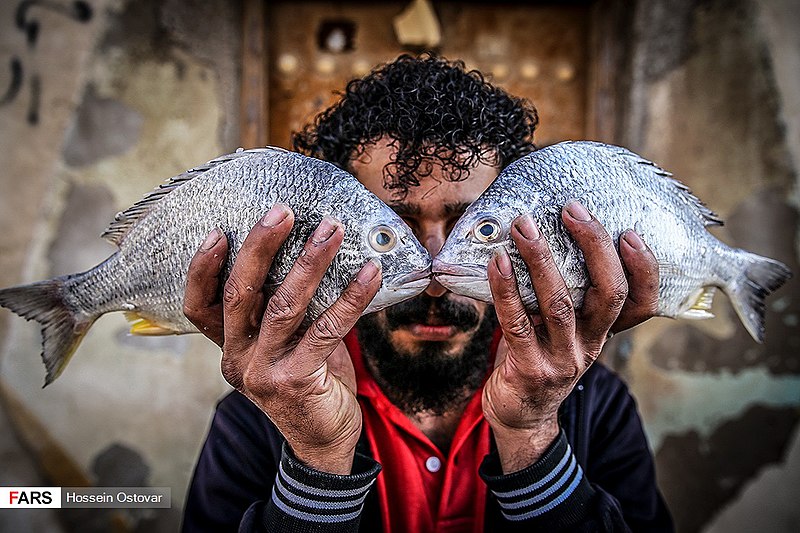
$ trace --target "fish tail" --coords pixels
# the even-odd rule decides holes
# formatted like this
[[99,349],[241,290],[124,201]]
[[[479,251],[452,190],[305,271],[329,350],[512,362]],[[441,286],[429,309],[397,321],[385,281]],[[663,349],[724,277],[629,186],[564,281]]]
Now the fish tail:
[[745,266],[737,277],[731,281],[726,291],[737,314],[752,337],[759,343],[764,343],[765,327],[765,298],[780,287],[790,278],[792,274],[788,267],[781,262],[747,252],[742,252]]
[[46,368],[45,387],[53,382],[62,372],[90,327],[97,317],[87,315],[80,311],[74,311],[65,300],[66,290],[63,277],[0,290],[0,305],[27,319],[39,322],[42,328],[42,359]]

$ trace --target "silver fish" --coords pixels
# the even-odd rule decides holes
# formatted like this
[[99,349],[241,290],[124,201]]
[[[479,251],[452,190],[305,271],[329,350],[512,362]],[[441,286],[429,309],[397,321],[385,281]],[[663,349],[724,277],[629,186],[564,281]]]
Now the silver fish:
[[198,331],[183,315],[183,298],[189,262],[205,237],[215,226],[220,228],[228,238],[230,254],[224,271],[226,277],[247,233],[275,203],[286,203],[296,215],[293,230],[276,256],[265,286],[268,296],[285,277],[310,235],[326,214],[344,223],[345,239],[316,292],[307,312],[306,320],[313,320],[336,300],[361,267],[371,258],[381,261],[383,285],[365,312],[373,312],[421,293],[429,282],[431,258],[404,222],[395,213],[350,174],[326,162],[281,149],[265,148],[227,154],[172,178],[119,215],[102,236],[118,246],[119,250],[99,265],[87,271],[35,283],[0,290],[0,304],[27,319],[42,323],[43,349],[42,357],[47,370],[45,386],[59,376],[93,321],[105,313],[123,310],[133,323],[131,333],[145,335],[182,334]]
[[561,208],[571,200],[579,200],[605,227],[616,243],[624,230],[634,229],[651,248],[659,264],[660,279],[658,313],[663,316],[699,319],[712,317],[710,310],[715,289],[719,288],[728,295],[736,312],[752,337],[760,343],[764,338],[764,299],[792,275],[783,263],[725,245],[706,230],[706,226],[721,225],[722,221],[684,186],[661,168],[624,148],[595,142],[578,141],[560,143],[535,151],[507,167],[489,187],[460,217],[433,263],[433,276],[450,291],[492,303],[492,298],[487,279],[487,266],[497,248],[504,247],[508,250],[526,308],[535,312],[538,306],[527,269],[510,236],[511,223],[519,215],[530,212],[548,243],[576,307],[580,307],[589,282],[583,256],[561,221]]

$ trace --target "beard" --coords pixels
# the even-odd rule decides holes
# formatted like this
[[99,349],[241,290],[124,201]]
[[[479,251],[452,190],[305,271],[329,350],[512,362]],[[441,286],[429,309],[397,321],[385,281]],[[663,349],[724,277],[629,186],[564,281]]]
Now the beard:
[[[357,335],[367,365],[387,397],[405,413],[414,414],[424,412],[440,415],[463,404],[482,384],[489,370],[492,335],[497,325],[494,309],[487,306],[483,317],[477,305],[453,299],[451,292],[435,299],[424,293],[416,297],[391,307],[384,311],[364,316],[358,321]],[[405,326],[426,322],[432,324],[453,326],[461,333],[470,334],[470,339],[460,352],[454,352],[447,341],[422,341],[413,353],[392,343],[391,333]]]

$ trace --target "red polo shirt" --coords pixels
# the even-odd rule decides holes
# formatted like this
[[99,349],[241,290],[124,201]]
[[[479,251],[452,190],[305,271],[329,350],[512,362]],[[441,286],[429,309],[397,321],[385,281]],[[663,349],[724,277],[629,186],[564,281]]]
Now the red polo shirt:
[[[383,528],[386,533],[462,533],[483,531],[486,493],[486,486],[478,475],[478,467],[489,450],[489,426],[483,417],[481,404],[482,388],[478,390],[466,407],[455,433],[448,455],[444,455],[383,393],[366,368],[355,334],[352,332],[344,339],[354,362],[358,390],[357,395],[363,412],[365,432],[374,458],[383,466],[375,484],[383,515]],[[499,338],[497,334],[491,348],[494,354]]]

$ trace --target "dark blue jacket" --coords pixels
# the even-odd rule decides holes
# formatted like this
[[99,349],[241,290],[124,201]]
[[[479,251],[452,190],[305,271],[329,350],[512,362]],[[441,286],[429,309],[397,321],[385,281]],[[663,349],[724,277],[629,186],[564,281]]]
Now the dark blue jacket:
[[[537,463],[521,471],[503,476],[495,452],[485,457],[479,473],[489,486],[485,531],[621,531],[672,532],[672,521],[656,484],[653,461],[634,402],[622,380],[598,362],[587,371],[560,409],[561,436]],[[184,531],[229,531],[332,532],[381,531],[380,509],[371,486],[380,469],[361,438],[352,476],[337,476],[314,471],[295,460],[278,431],[255,405],[235,391],[223,399],[219,404],[188,493],[183,524]]]

